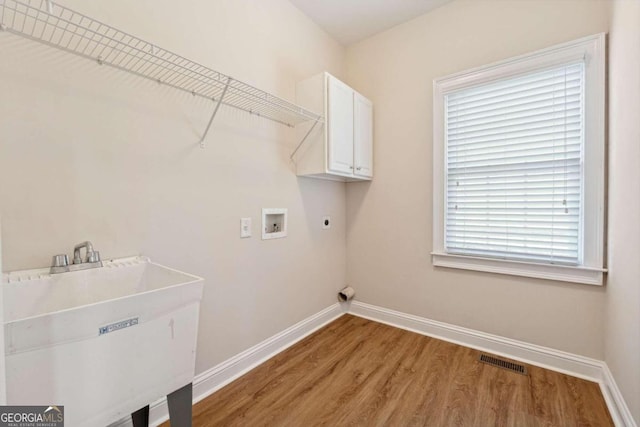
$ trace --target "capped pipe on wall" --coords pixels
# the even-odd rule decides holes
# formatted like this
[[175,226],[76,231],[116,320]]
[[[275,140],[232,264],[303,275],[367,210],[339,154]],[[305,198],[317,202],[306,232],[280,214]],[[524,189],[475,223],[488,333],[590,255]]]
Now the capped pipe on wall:
[[345,302],[349,301],[353,299],[355,295],[355,291],[352,287],[348,286],[344,288],[338,293],[338,298],[339,302]]

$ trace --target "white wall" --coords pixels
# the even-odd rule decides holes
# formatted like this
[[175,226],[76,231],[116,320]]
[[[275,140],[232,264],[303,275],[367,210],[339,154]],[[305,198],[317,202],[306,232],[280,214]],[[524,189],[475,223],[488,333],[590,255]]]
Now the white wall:
[[636,0],[617,0],[613,2],[609,43],[609,241],[608,265],[610,270],[608,277],[606,302],[605,359],[637,423],[640,424],[640,192],[640,69],[640,2]]
[[[142,253],[161,263],[205,277],[196,371],[201,372],[332,304],[345,281],[345,190],[343,184],[296,178],[288,159],[297,142],[289,128],[222,107],[207,140],[208,147],[202,151],[197,144],[213,109],[212,103],[4,33],[0,35],[0,202],[4,271],[49,265],[52,254],[70,252],[75,243],[89,239],[105,259]],[[63,4],[292,101],[296,82],[323,70],[343,75],[344,50],[286,0],[217,0],[213,1],[123,0],[63,0]],[[262,207],[289,207],[289,238],[270,241],[260,240],[260,211]],[[239,239],[239,218],[252,216],[254,238]],[[321,216],[332,215],[332,229],[321,230]]]
[[608,30],[609,2],[576,0],[551,1],[541,0],[496,1],[456,0],[434,11],[349,47],[347,53],[348,82],[372,100],[375,107],[375,179],[370,183],[348,184],[347,189],[347,278],[362,301],[421,316],[600,359],[604,358],[603,341],[605,288],[433,267],[430,258],[432,245],[432,80],[438,77]]
[[[6,405],[6,366],[4,357],[0,357],[0,405]],[[0,287],[0,321],[4,324],[4,298],[3,293],[4,289]],[[2,271],[2,234],[1,230],[2,222],[0,217],[0,271]],[[0,348],[4,350],[4,328],[0,328]]]

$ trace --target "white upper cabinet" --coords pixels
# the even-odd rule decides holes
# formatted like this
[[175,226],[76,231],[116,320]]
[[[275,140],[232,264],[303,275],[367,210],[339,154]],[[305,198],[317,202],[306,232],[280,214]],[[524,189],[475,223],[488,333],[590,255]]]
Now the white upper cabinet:
[[355,166],[354,174],[359,177],[368,178],[372,178],[373,174],[373,106],[370,100],[358,93],[354,93],[354,168]]
[[327,82],[328,84],[328,96],[326,112],[325,116],[328,133],[328,169],[331,171],[346,174],[352,174],[354,167],[354,92],[349,86],[334,78],[329,78]]
[[[325,119],[324,125],[317,125],[304,141],[293,159],[296,163],[297,175],[342,181],[352,181],[371,180],[373,175],[373,105],[369,100],[344,83],[327,73],[322,73],[297,84],[297,102],[302,106],[312,111],[323,112]],[[312,124],[297,126],[300,141],[306,135]]]

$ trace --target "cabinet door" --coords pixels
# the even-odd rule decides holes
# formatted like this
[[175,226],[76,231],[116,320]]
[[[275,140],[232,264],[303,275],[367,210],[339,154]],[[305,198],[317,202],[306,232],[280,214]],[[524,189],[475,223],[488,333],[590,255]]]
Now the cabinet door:
[[327,145],[328,156],[327,167],[330,171],[346,174],[353,174],[353,160],[354,152],[353,148],[354,128],[354,93],[351,88],[333,77],[328,76],[327,123],[328,126]]
[[355,168],[354,175],[363,177],[373,177],[373,107],[371,101],[356,92],[354,98],[354,163]]

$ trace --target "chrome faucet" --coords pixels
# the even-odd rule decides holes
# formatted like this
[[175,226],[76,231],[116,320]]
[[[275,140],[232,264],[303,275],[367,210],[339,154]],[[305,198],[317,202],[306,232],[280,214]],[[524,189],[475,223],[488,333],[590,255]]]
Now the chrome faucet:
[[85,242],[75,245],[74,249],[74,253],[73,264],[81,264],[83,263],[82,259],[80,255],[81,253],[81,249],[86,248],[86,258],[85,262],[92,263],[100,261],[100,257],[99,252],[93,250],[93,244],[89,241],[85,241]]
[[[67,254],[61,254],[53,256],[52,265],[50,269],[50,274],[54,274],[73,271],[95,268],[101,267],[104,265],[101,261],[99,252],[94,250],[91,242],[87,241],[76,245],[74,248],[73,264],[69,264],[69,260]],[[81,250],[85,248],[86,256],[84,262],[81,256]]]

